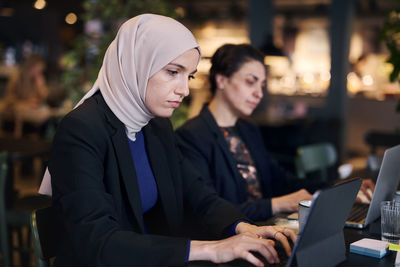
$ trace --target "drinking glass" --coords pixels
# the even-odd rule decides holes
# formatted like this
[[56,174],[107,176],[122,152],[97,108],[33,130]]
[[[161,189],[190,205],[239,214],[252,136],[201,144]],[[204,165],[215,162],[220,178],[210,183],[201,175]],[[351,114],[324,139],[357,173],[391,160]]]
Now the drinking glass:
[[392,201],[382,201],[381,204],[381,239],[395,244],[399,244],[400,236],[400,202]]

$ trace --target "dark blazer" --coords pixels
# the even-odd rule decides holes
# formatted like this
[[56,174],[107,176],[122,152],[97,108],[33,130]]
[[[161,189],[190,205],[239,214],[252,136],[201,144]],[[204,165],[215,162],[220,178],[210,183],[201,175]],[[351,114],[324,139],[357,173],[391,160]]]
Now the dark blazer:
[[233,203],[247,216],[251,219],[257,221],[265,220],[272,216],[271,203],[270,199],[275,196],[279,196],[293,192],[301,188],[301,184],[295,180],[293,176],[283,170],[270,156],[266,150],[264,144],[261,134],[257,126],[243,119],[238,119],[236,125],[238,132],[248,149],[254,161],[263,196],[261,200],[251,202],[247,202],[246,183],[237,169],[235,160],[223,135],[213,116],[206,105],[205,105],[199,115],[188,121],[176,131],[179,145],[184,156],[190,160],[202,174],[208,184],[213,186],[218,194],[223,198]]
[[65,231],[56,259],[55,266],[155,266],[184,265],[188,247],[188,238],[180,237],[185,217],[189,210],[197,214],[202,226],[216,236],[221,236],[227,228],[239,219],[245,219],[232,205],[220,198],[206,186],[200,176],[188,162],[184,160],[177,148],[174,134],[168,119],[154,118],[143,129],[148,156],[157,184],[159,195],[158,203],[150,215],[142,216],[140,195],[134,164],[124,126],[109,109],[99,92],[68,114],[61,122],[54,139],[49,164],[49,170],[52,176],[53,204],[58,211]]

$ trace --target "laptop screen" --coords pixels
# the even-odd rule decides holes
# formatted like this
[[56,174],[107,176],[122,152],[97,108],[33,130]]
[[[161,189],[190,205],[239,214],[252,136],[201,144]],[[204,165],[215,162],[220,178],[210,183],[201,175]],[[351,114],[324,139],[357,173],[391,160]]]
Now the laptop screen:
[[378,176],[375,188],[366,219],[365,223],[366,225],[374,221],[380,217],[380,203],[385,200],[392,200],[393,196],[397,189],[399,183],[400,177],[400,144],[385,151],[381,167]]
[[343,228],[348,215],[355,200],[361,184],[361,179],[354,179],[326,189],[318,191],[314,194],[312,203],[309,211],[301,228],[296,242],[293,249],[292,254],[286,266],[292,266],[295,264],[299,266],[319,266],[336,265],[345,259],[345,245],[343,233]]

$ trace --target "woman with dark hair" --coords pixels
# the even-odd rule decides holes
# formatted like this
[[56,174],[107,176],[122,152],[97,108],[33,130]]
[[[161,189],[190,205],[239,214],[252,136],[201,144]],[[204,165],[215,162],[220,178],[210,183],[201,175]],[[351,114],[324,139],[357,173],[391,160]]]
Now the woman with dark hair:
[[[61,239],[54,266],[182,266],[189,261],[204,260],[220,263],[242,258],[257,266],[263,266],[263,262],[249,251],[257,251],[271,263],[280,262],[271,237],[280,241],[289,255],[290,248],[287,238],[295,242],[296,236],[292,230],[270,226],[259,227],[252,224],[228,202],[220,198],[205,185],[201,177],[181,155],[169,120],[167,119],[189,93],[188,80],[193,77],[200,59],[200,48],[190,31],[178,22],[170,18],[151,14],[145,14],[130,19],[122,25],[116,37],[107,50],[97,79],[92,89],[87,93],[74,110],[64,117],[56,131],[48,167],[40,191],[53,196],[53,206],[57,211],[65,231]],[[181,234],[187,214],[195,215],[201,225],[199,231],[205,231],[213,235],[217,241],[192,240]]]
[[24,102],[25,105],[30,105],[34,107],[40,106],[46,99],[49,93],[46,85],[46,81],[43,73],[45,69],[46,64],[42,57],[38,55],[34,54],[26,59],[21,65],[19,69],[11,78],[7,86],[7,97],[13,98],[13,100],[20,102]]
[[25,124],[27,128],[35,131],[40,135],[44,135],[50,122],[66,113],[67,107],[53,108],[48,105],[49,90],[44,73],[46,66],[45,60],[39,54],[32,54],[25,59],[15,73],[11,77],[7,84],[6,93],[3,105],[3,111],[6,121],[12,121],[14,124],[14,133],[15,137],[21,137],[26,131]]
[[15,122],[15,127],[14,132],[16,137],[20,137],[22,134],[22,127],[24,122],[27,122],[37,127],[43,126],[51,116],[51,110],[46,102],[49,92],[44,74],[46,64],[43,58],[39,55],[33,54],[24,60],[19,68],[11,77],[7,85],[5,99],[5,107],[4,112],[7,120]]
[[264,57],[257,49],[247,44],[226,44],[217,49],[211,60],[212,65],[210,71],[209,79],[213,96],[209,104],[205,105],[198,116],[188,121],[176,131],[182,153],[201,173],[211,187],[223,198],[231,202],[248,217],[256,221],[263,221],[280,212],[292,212],[297,211],[299,201],[312,199],[311,194],[304,187],[312,191],[323,185],[319,184],[301,184],[293,176],[282,169],[271,157],[266,150],[261,134],[257,126],[242,118],[251,115],[263,96],[263,91],[266,85],[266,72],[264,64]]

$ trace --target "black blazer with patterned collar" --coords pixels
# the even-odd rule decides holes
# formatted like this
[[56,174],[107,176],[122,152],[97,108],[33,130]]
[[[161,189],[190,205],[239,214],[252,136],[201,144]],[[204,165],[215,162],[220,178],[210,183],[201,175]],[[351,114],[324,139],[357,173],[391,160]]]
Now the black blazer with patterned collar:
[[176,131],[179,145],[184,156],[201,172],[207,183],[213,187],[220,196],[236,205],[238,209],[251,219],[255,221],[262,221],[267,219],[272,216],[271,204],[270,198],[290,193],[302,187],[302,184],[295,180],[293,176],[281,168],[270,156],[266,150],[262,136],[257,126],[247,120],[239,119],[235,125],[241,137],[249,151],[255,164],[263,198],[259,200],[251,202],[247,200],[246,183],[237,169],[235,160],[223,135],[213,116],[209,110],[207,103],[201,111],[199,115],[188,121]]
[[151,167],[153,171],[159,192],[159,201],[151,215],[142,216],[140,194],[133,162],[124,125],[119,121],[107,106],[99,92],[63,118],[55,136],[49,162],[49,170],[52,177],[53,205],[57,210],[65,230],[54,266],[153,266],[184,265],[188,246],[188,238],[182,237],[181,232],[184,222],[184,217],[190,212],[196,213],[203,227],[216,236],[222,236],[227,227],[239,219],[245,219],[232,205],[218,197],[214,192],[207,187],[198,173],[181,155],[176,145],[174,133],[168,119],[154,118],[143,129],[146,147]]

